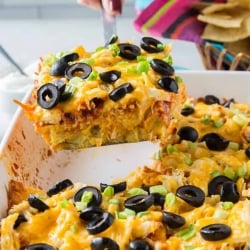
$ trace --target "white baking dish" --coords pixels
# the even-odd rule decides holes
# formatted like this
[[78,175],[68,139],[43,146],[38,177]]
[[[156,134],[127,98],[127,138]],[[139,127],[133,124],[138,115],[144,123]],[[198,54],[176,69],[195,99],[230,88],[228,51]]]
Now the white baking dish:
[[[0,148],[1,157],[0,168],[0,216],[4,216],[7,206],[7,201],[6,190],[9,180],[13,179],[21,181],[25,184],[41,187],[46,189],[62,179],[69,178],[73,181],[81,181],[85,183],[90,183],[97,184],[101,182],[110,182],[116,178],[123,177],[137,167],[152,163],[152,154],[157,151],[158,146],[149,142],[116,145],[99,147],[76,151],[66,151],[52,152],[40,137],[34,131],[32,124],[27,119],[19,108],[12,121],[11,125],[2,141]],[[204,71],[198,72],[184,71],[178,73],[185,81],[187,87],[188,95],[196,97],[203,96],[207,94],[213,94],[219,97],[224,97],[233,98],[237,101],[250,103],[250,72],[240,72]],[[27,93],[26,100],[30,97]]]

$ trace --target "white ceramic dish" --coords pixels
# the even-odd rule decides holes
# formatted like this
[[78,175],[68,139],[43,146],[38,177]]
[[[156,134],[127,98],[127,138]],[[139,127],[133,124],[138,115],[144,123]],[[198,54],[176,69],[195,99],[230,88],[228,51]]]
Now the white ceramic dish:
[[[27,119],[19,108],[12,121],[12,125],[8,130],[3,139],[0,148],[1,157],[0,168],[0,216],[4,216],[7,206],[6,188],[10,179],[20,180],[26,184],[38,186],[46,189],[60,180],[65,178],[69,178],[73,181],[81,181],[85,183],[90,183],[97,184],[101,182],[110,182],[116,178],[125,176],[130,172],[137,167],[152,163],[152,154],[157,151],[158,145],[147,142],[115,145],[76,151],[66,151],[52,152],[40,137],[34,131],[32,124]],[[188,95],[196,97],[203,96],[207,94],[213,94],[219,97],[234,97],[237,101],[250,103],[250,72],[219,72],[221,71],[195,72],[184,71],[178,73],[184,80],[187,87]]]

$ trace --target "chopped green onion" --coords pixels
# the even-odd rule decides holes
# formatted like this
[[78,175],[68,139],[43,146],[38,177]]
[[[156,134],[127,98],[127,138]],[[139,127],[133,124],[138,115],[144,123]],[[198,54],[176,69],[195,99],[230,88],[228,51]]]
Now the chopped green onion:
[[167,57],[163,59],[164,61],[171,65],[173,65],[173,59],[171,55],[168,55]]
[[217,120],[219,121],[213,121],[213,126],[217,128],[219,128],[223,126],[224,124],[225,123],[221,120]]
[[64,92],[69,93],[71,93],[72,96],[76,91],[76,87],[75,87],[72,85],[67,85]]
[[56,55],[56,58],[59,59],[64,56],[70,53],[65,51],[64,51],[60,51],[62,52],[58,52]]
[[91,81],[96,80],[99,74],[96,70],[93,70],[90,74],[87,79]]
[[160,49],[164,50],[166,46],[167,45],[163,44],[159,43],[158,45],[157,43],[157,48]]
[[95,51],[97,52],[101,51],[105,49],[105,46],[100,46],[96,48]]
[[133,210],[126,208],[124,210],[116,213],[117,217],[117,218],[121,219],[125,219],[130,216],[135,216],[136,214],[137,213]]
[[143,61],[147,61],[147,57],[143,55],[139,55],[138,57],[137,55],[137,61],[139,62]]
[[161,160],[162,158],[162,156],[163,152],[161,148],[160,150],[156,151],[158,152],[155,152],[153,156],[154,160]]
[[228,212],[224,210],[220,209],[218,210],[216,210],[213,216],[214,218],[221,219],[226,219],[228,215]]
[[79,77],[72,77],[74,78],[70,79],[69,84],[70,85],[75,86],[73,87],[77,87],[82,81],[83,83],[83,79]]
[[201,120],[204,124],[208,124],[212,123],[212,120],[210,116],[206,115],[204,115]]
[[224,210],[228,210],[232,208],[234,205],[234,203],[229,201],[226,201],[222,203],[222,207]]
[[69,201],[65,198],[64,197],[60,203],[60,206],[63,208],[65,208],[69,205]]
[[50,66],[51,66],[55,63],[57,59],[55,55],[54,54],[50,54],[46,56],[43,61],[45,65]]
[[120,200],[116,198],[113,198],[109,200],[109,204],[113,204],[118,205],[120,204]]
[[220,171],[218,170],[216,170],[214,171],[210,174],[212,178],[214,178],[218,176],[222,175]]
[[137,70],[136,66],[132,66],[132,67],[127,68],[127,73],[137,74]]
[[237,171],[237,176],[240,177],[244,177],[247,173],[247,169],[246,165],[245,165],[238,167],[236,173]]
[[140,219],[142,217],[149,214],[149,211],[141,211],[143,212],[138,212],[137,215]]
[[111,197],[114,195],[114,187],[110,186],[108,186],[104,189],[103,194],[104,196]]
[[77,226],[74,224],[70,226],[70,231],[74,233],[77,233]]
[[197,147],[197,143],[196,142],[188,141],[188,147],[191,149],[193,149]]
[[235,151],[239,150],[240,145],[238,144],[240,143],[235,142],[231,142],[230,140],[229,145],[228,147],[233,150]]
[[85,63],[91,65],[93,65],[95,60],[93,59],[95,58],[85,58],[79,61],[80,62]]
[[154,185],[156,186],[152,186],[149,188],[149,192],[152,193],[158,193],[165,196],[167,194],[167,190],[165,186],[163,185]]
[[168,207],[172,207],[175,203],[176,201],[176,197],[174,193],[170,192],[168,193],[167,193],[165,197],[165,201],[164,205],[166,205]]
[[93,193],[89,191],[84,191],[86,192],[83,192],[81,199],[79,202],[75,202],[76,207],[78,211],[85,209],[89,203],[92,199],[93,197]]
[[193,108],[193,105],[189,103],[184,103],[183,108],[185,109],[189,108]]
[[114,57],[120,54],[120,49],[118,45],[119,44],[112,44],[108,46],[109,48],[112,52],[112,56]]
[[246,126],[244,125],[248,124],[248,120],[247,116],[241,113],[239,114],[237,114],[232,117],[232,119],[235,123],[241,127]]
[[168,144],[166,148],[168,154],[170,154],[174,152],[177,152],[178,150],[175,145],[169,144]]
[[146,194],[144,195],[148,194],[146,191],[141,188],[133,188],[129,190],[128,191],[128,195],[130,196],[134,196],[144,194]]
[[226,167],[225,167],[224,171],[224,175],[229,178],[233,180],[237,179],[236,178],[236,174],[233,168],[228,166]]
[[190,165],[192,164],[192,159],[190,157],[186,156],[184,156],[183,160],[185,164]]
[[150,67],[149,63],[146,61],[140,61],[137,65],[137,73],[140,74],[144,72],[147,73],[149,71]]
[[178,83],[183,83],[183,79],[179,76],[175,76],[175,78],[174,78],[177,84]]
[[193,224],[190,224],[188,227],[178,232],[177,235],[178,236],[182,238],[182,240],[188,240],[195,236],[196,234],[196,232]]

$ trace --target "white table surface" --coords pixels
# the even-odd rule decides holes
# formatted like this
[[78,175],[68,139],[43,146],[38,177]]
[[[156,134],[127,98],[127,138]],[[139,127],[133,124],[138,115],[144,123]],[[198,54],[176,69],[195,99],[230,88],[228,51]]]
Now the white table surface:
[[[66,51],[80,44],[84,45],[87,50],[92,50],[104,43],[102,26],[101,22],[101,18],[87,18],[85,19],[44,19],[0,20],[0,43],[19,64],[24,68],[37,61],[38,58],[45,55],[50,52]],[[172,55],[174,59],[174,63],[176,67],[192,70],[204,70],[201,58],[194,44],[190,42],[169,40],[165,39],[159,39],[165,42],[169,42],[173,45]],[[119,17],[121,18],[117,18],[117,27],[118,35],[121,41],[129,39],[136,43],[138,42],[141,35],[137,33],[133,27],[131,18]],[[7,114],[2,111],[0,106],[0,114],[2,121],[0,124],[0,138],[8,126],[13,115],[13,113]],[[15,69],[0,55],[0,83],[2,78]]]

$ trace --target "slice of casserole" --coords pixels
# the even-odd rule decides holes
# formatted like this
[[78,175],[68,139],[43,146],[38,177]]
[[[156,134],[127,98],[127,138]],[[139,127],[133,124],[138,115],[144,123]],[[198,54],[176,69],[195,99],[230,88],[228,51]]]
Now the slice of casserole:
[[140,42],[140,47],[130,42],[120,43],[117,37],[112,37],[108,46],[98,48],[93,52],[88,52],[81,45],[71,51],[57,55],[51,54],[42,59],[39,66],[38,80],[33,91],[33,104],[23,104],[18,102],[25,111],[28,117],[34,124],[36,130],[53,149],[75,149],[112,144],[130,142],[135,142],[147,140],[165,142],[169,123],[176,111],[180,110],[186,98],[186,90],[181,78],[176,76],[174,70],[170,53],[171,46],[150,37],[143,37]]

